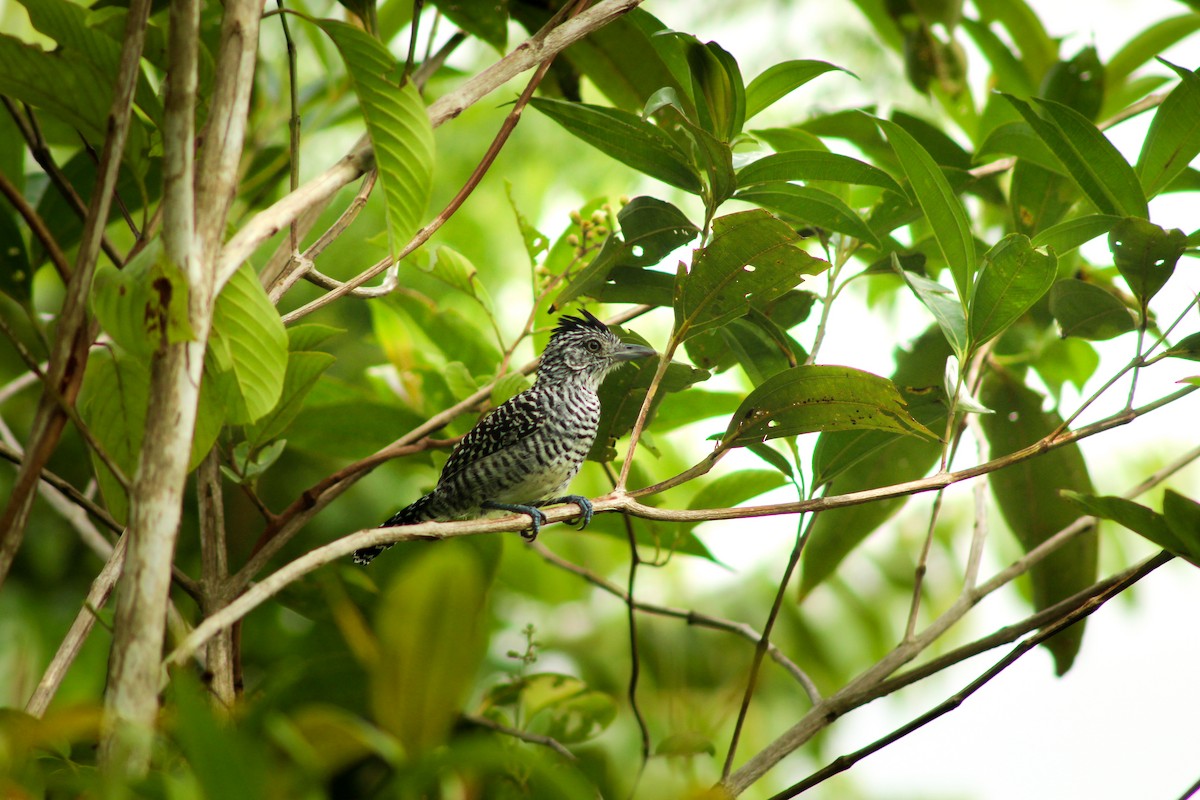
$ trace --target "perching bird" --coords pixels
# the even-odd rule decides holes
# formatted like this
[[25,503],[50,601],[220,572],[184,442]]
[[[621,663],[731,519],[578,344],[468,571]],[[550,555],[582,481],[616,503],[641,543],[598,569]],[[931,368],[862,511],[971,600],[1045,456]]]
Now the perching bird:
[[[581,508],[581,530],[592,518],[592,505],[583,495],[561,495],[578,472],[595,439],[600,415],[598,388],[608,373],[625,362],[655,355],[652,348],[623,342],[586,309],[582,317],[562,316],[543,353],[534,385],[503,403],[481,421],[459,442],[443,468],[436,489],[390,517],[381,527],[407,525],[429,520],[443,521],[476,517],[487,511],[498,510],[530,515],[532,528],[521,535],[530,540],[535,539],[546,516],[536,507],[558,503],[575,503]],[[354,562],[365,565],[392,544],[383,544],[354,551]]]

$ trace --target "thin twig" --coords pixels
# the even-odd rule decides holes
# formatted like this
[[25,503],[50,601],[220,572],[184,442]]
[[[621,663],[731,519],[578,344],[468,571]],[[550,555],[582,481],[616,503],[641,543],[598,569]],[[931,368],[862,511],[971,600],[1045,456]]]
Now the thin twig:
[[565,746],[553,738],[504,725],[482,716],[463,714],[459,718],[464,722],[473,726],[484,728],[510,736],[532,744],[536,744],[550,748],[567,760],[573,762],[578,759]]

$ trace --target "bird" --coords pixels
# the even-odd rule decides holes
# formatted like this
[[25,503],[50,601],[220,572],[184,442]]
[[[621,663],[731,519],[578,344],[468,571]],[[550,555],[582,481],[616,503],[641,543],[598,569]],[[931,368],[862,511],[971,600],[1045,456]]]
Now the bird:
[[[577,473],[595,441],[601,410],[598,389],[607,375],[624,363],[656,355],[654,348],[624,342],[601,321],[585,309],[578,316],[561,316],[541,357],[534,384],[497,407],[474,426],[456,446],[444,466],[435,488],[385,521],[380,527],[402,526],[424,522],[475,518],[497,510],[529,515],[532,526],[521,534],[528,542],[535,539],[546,519],[538,507],[559,503],[576,503],[580,509],[580,530],[586,527],[593,515],[592,503],[584,496],[563,493]],[[366,565],[393,543],[386,543],[356,550],[353,555],[354,563]]]

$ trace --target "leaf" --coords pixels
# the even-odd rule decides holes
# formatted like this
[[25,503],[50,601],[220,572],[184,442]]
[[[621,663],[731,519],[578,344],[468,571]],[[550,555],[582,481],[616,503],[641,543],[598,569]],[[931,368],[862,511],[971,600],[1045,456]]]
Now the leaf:
[[212,332],[206,357],[206,372],[223,373],[222,379],[228,422],[232,424],[246,424],[255,422],[273,409],[281,397],[287,365],[287,336],[277,311],[267,296],[250,265],[246,263],[235,273],[222,290],[215,303]]
[[218,718],[208,693],[191,673],[181,670],[173,676],[170,687],[173,701],[170,705],[176,717],[173,735],[184,755],[193,780],[206,797],[262,796],[267,793],[271,768],[266,743],[234,725],[231,720]]
[[580,271],[558,295],[551,306],[552,310],[561,308],[580,295],[596,296],[604,287],[612,271],[619,266],[645,267],[657,264],[670,253],[695,238],[700,230],[676,206],[653,197],[640,196],[632,199],[616,214],[621,233],[611,232],[601,250],[587,267]]
[[1111,86],[1116,86],[1124,82],[1139,67],[1165,51],[1172,45],[1200,29],[1200,15],[1193,12],[1162,20],[1140,31],[1127,42],[1109,61],[1107,67],[1107,75]]
[[1179,228],[1168,231],[1144,219],[1128,218],[1117,223],[1109,233],[1109,245],[1116,267],[1144,308],[1149,301],[1162,287],[1172,275],[1176,265],[1186,246],[1186,236]]
[[[1005,520],[1026,553],[1072,523],[1079,516],[1072,503],[1058,493],[1062,489],[1083,493],[1092,493],[1092,483],[1078,443],[1072,443],[990,473],[989,482]],[[984,382],[980,399],[997,413],[978,417],[994,459],[1033,444],[1059,428],[1063,420],[1057,413],[1042,411],[1042,396],[1002,373],[991,373]],[[1098,541],[1094,527],[1056,550],[1030,569],[1034,609],[1043,610],[1091,586],[1096,580],[1098,565]],[[1082,642],[1083,622],[1069,628],[1043,643],[1054,657],[1057,674],[1062,675],[1070,668]]]
[[146,357],[169,344],[194,339],[189,317],[187,280],[180,269],[169,261],[165,254],[161,239],[155,238],[121,270],[106,262],[97,265],[91,295],[93,310],[102,327],[120,347],[132,354]]
[[1059,324],[1063,336],[1073,336],[1091,340],[1106,340],[1134,329],[1135,322],[1130,310],[1114,296],[1100,287],[1077,279],[1065,279],[1056,282],[1051,289],[1049,304],[1051,313]]
[[1032,163],[1058,174],[1065,174],[1065,169],[1063,164],[1041,137],[1036,134],[1030,124],[1023,122],[1008,122],[998,126],[990,132],[976,151],[976,159],[981,162],[989,161],[984,156],[1003,155],[1015,156],[1024,161]]
[[1071,108],[1089,120],[1095,121],[1103,103],[1105,84],[1105,69],[1098,57],[1095,47],[1083,47],[1071,60],[1061,60],[1050,68],[1044,78],[1038,95]]
[[669,735],[659,741],[655,748],[655,756],[677,757],[681,756],[686,757],[701,755],[715,755],[716,749],[712,741],[702,734],[693,732],[684,732]]
[[1147,208],[1145,196],[1133,170],[1107,138],[1088,120],[1077,112],[1063,105],[1044,100],[1036,100],[1044,116],[1040,116],[1028,103],[1010,95],[1002,95],[1011,103],[1065,167],[1065,173],[1074,180],[1084,194],[1104,214],[1147,217]]
[[1063,491],[1063,496],[1078,504],[1090,515],[1110,520],[1142,536],[1158,546],[1195,563],[1200,560],[1200,553],[1192,553],[1190,558],[1187,544],[1175,532],[1165,516],[1135,502],[1119,496],[1100,496],[1070,491]]
[[316,352],[289,352],[287,359],[287,365],[279,401],[271,411],[246,430],[246,438],[253,448],[258,448],[283,434],[302,410],[304,399],[320,377],[337,359],[331,354]]
[[968,309],[968,339],[973,350],[1001,333],[1033,306],[1051,288],[1057,273],[1057,259],[1053,252],[1045,253],[1034,249],[1028,237],[1021,234],[1009,234],[985,254]]
[[1200,504],[1168,488],[1164,495],[1163,512],[1170,530],[1181,543],[1183,548],[1179,553],[1195,565],[1200,566]]
[[508,3],[494,0],[433,0],[439,11],[461,29],[483,40],[498,50],[503,51],[507,41]]
[[363,31],[348,24],[333,20],[314,20],[333,41],[346,64],[373,147],[375,160],[385,197],[390,251],[394,257],[418,228],[431,192],[434,148],[432,127],[422,98],[414,84],[397,85],[402,73],[402,67],[383,44]]
[[1018,160],[1013,169],[1010,187],[1009,200],[1016,232],[1030,236],[1057,223],[1079,199],[1079,194],[1073,182],[1063,176],[1032,163]]
[[984,23],[998,22],[1007,30],[1035,84],[1057,59],[1059,46],[1057,41],[1049,36],[1038,16],[1024,0],[992,0],[976,8]]
[[668,135],[650,122],[630,112],[598,106],[545,98],[532,98],[531,104],[574,135],[602,152],[636,170],[670,185],[695,194],[700,193],[700,181],[685,155]]
[[948,264],[960,297],[968,296],[976,264],[973,235],[968,217],[959,199],[934,160],[908,132],[894,122],[876,118],[876,123],[886,134],[909,181],[916,199],[932,228],[940,249]]
[[[688,505],[688,509],[728,508],[737,506],[788,483],[787,478],[778,470],[755,470],[745,469],[715,478],[703,486],[692,498]],[[701,523],[680,523],[684,530],[690,531]]]
[[1108,233],[1121,219],[1120,217],[1100,214],[1092,214],[1067,220],[1037,233],[1032,239],[1032,245],[1036,248],[1050,248],[1062,256],[1104,234]]
[[477,670],[486,652],[484,620],[488,582],[477,559],[464,556],[463,550],[442,546],[421,551],[405,564],[385,588],[374,623],[379,640],[379,657],[369,670],[369,690],[371,713],[380,726],[399,738],[410,758],[445,743],[473,684]]
[[797,367],[774,375],[747,396],[733,416],[722,440],[722,446],[742,446],[775,438],[819,431],[873,429],[933,438],[938,438],[909,414],[897,389],[888,379],[848,367],[811,365]]
[[903,196],[905,192],[889,174],[878,168],[854,158],[818,150],[791,150],[785,152],[768,155],[749,164],[737,172],[738,187],[743,188],[757,184],[796,180],[811,181],[830,181],[879,187]]
[[31,264],[23,235],[13,216],[8,213],[0,213],[0,292],[23,304],[31,300],[34,270]]
[[739,191],[734,198],[761,206],[813,226],[846,234],[879,247],[879,241],[864,221],[838,197],[820,189],[783,182],[774,182]]
[[493,688],[485,698],[484,711],[501,706],[520,706],[520,717],[528,720],[526,730],[546,736],[565,744],[579,743],[595,737],[604,731],[615,719],[617,708],[612,698],[591,688],[579,678],[559,673],[536,673]]
[[1152,197],[1163,191],[1188,165],[1200,152],[1200,75],[1164,61],[1182,80],[1163,101],[1157,110],[1143,144],[1137,165],[1137,172],[1147,197]]
[[486,309],[491,310],[491,300],[486,289],[478,280],[478,271],[470,261],[460,253],[446,246],[438,246],[433,262],[428,270],[424,270],[433,277],[475,299]]
[[681,342],[706,330],[717,328],[746,313],[750,307],[764,305],[799,284],[804,275],[817,274],[830,266],[795,246],[801,237],[787,225],[760,208],[716,218],[713,222],[713,235],[709,245],[695,252],[690,270],[684,271],[682,264],[677,274],[675,294],[675,341]]
[[1165,351],[1165,355],[1192,361],[1200,361],[1200,333],[1195,333],[1185,337]]
[[897,255],[893,253],[891,257],[894,271],[898,272],[920,300],[932,314],[954,352],[961,361],[965,359],[969,345],[966,316],[961,302],[949,289],[936,282],[910,271],[902,269]]
[[857,78],[852,72],[826,62],[813,60],[791,60],[775,64],[754,78],[745,89],[745,119],[750,119],[776,102],[818,76],[831,71],[840,71]]
[[746,118],[746,97],[744,83],[736,61],[730,54],[714,42],[703,44],[691,38],[685,46],[693,83],[693,92],[702,128],[721,142],[730,143],[741,131]]

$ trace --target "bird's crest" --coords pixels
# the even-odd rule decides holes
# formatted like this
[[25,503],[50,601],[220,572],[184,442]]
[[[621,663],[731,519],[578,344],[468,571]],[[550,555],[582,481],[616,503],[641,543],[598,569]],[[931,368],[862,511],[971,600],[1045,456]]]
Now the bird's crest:
[[581,317],[563,315],[560,319],[552,334],[568,333],[574,331],[580,331],[589,329],[601,332],[609,332],[608,327],[600,320],[585,309],[580,309]]

